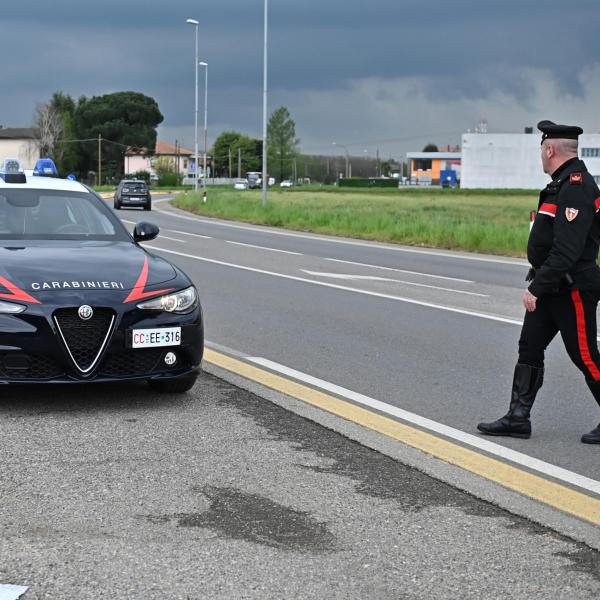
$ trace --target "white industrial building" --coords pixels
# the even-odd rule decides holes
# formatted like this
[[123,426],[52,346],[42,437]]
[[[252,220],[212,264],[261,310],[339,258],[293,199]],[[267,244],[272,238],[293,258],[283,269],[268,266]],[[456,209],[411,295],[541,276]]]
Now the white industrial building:
[[[541,189],[548,183],[549,177],[542,170],[540,151],[541,133],[536,132],[531,134],[516,134],[470,133],[462,135],[462,157],[461,188],[504,188]],[[584,161],[589,171],[600,185],[600,134],[593,133],[579,135],[579,155]]]
[[7,158],[17,158],[24,169],[33,169],[36,162],[40,157],[37,140],[38,136],[37,130],[33,128],[4,128],[0,125],[0,163]]

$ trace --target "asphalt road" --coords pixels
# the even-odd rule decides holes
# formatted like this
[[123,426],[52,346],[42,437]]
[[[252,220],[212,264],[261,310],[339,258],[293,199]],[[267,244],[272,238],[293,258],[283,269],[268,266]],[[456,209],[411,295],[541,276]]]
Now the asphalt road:
[[[181,266],[197,284],[205,311],[207,341],[250,357],[261,357],[466,432],[476,434],[475,426],[480,420],[497,418],[506,412],[522,314],[521,300],[527,266],[523,260],[402,247],[306,234],[198,218],[158,201],[151,215],[124,210],[118,214],[129,225],[138,220],[151,220],[161,226],[161,236],[146,247]],[[594,479],[600,479],[600,448],[581,444],[578,437],[600,422],[600,411],[584,385],[583,378],[568,359],[559,339],[549,347],[546,381],[533,412],[534,435],[531,440],[493,439],[499,444]]]
[[39,389],[10,387],[3,391],[0,413],[0,598],[9,584],[29,587],[23,600],[95,600],[102,598],[134,600],[267,599],[291,598],[390,599],[471,598],[596,599],[600,591],[600,553],[494,507],[205,373],[191,393],[177,397],[157,395],[142,384],[86,387],[56,386],[41,394]]

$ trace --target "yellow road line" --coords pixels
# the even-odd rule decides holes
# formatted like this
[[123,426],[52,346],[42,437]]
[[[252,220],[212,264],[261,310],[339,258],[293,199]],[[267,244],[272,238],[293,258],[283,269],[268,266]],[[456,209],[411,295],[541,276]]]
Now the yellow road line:
[[458,466],[502,486],[596,525],[600,525],[600,500],[560,484],[423,431],[357,406],[348,402],[235,359],[211,349],[205,349],[204,359],[210,363],[287,395],[375,431],[451,464]]

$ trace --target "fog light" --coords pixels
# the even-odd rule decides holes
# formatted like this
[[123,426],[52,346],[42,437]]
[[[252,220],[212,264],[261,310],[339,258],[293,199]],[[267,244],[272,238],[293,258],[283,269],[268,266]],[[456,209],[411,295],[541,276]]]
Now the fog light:
[[169,366],[173,366],[177,362],[177,358],[176,354],[172,352],[169,352],[165,355],[164,360],[166,365]]

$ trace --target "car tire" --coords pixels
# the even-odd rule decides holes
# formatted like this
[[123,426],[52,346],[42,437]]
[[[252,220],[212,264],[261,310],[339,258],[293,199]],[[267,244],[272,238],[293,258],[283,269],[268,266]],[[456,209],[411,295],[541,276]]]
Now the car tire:
[[155,391],[162,393],[184,393],[190,390],[194,385],[198,376],[197,372],[185,375],[173,379],[167,380],[148,380],[149,386]]
[[151,211],[151,204],[146,204],[148,205],[144,206],[144,210],[147,211]]
[[114,208],[115,210],[119,210],[121,209],[121,205],[116,201],[114,203]]

